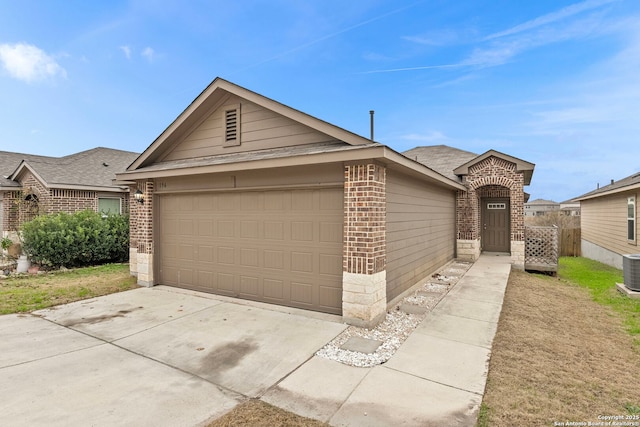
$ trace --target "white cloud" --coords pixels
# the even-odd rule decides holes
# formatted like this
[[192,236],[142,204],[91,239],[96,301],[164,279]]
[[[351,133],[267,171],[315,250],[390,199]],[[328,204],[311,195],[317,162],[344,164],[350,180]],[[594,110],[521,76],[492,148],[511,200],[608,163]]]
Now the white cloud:
[[61,77],[66,78],[66,71],[50,56],[45,52],[37,47],[26,43],[19,43],[15,44],[0,44],[0,60],[4,69],[8,72],[10,76],[28,83],[45,80],[49,78]]
[[519,33],[537,28],[554,22],[568,18],[585,11],[600,7],[606,4],[611,3],[618,0],[588,0],[568,6],[555,12],[550,13],[518,25],[503,31],[492,34],[486,37],[485,40],[490,40],[507,36]]
[[120,46],[120,48],[123,52],[127,59],[130,59],[131,57],[131,49],[129,46],[125,45],[124,46]]
[[151,62],[153,61],[155,56],[155,52],[153,48],[149,47],[147,47],[142,51],[141,55],[146,58],[147,58],[148,61]]

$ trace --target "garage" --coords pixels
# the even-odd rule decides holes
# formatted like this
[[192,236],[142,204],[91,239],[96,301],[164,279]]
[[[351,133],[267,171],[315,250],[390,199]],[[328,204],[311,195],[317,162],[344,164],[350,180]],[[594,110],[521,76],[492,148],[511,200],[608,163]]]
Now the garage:
[[156,254],[159,258],[157,283],[223,295],[341,315],[342,309],[343,192],[342,187],[303,189],[283,189],[263,191],[217,191],[158,195],[157,205],[158,213]]

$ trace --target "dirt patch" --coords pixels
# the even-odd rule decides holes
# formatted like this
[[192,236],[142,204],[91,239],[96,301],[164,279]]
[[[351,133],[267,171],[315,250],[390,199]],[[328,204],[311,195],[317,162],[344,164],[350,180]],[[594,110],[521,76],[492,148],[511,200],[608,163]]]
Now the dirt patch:
[[328,424],[300,416],[268,404],[259,400],[253,399],[239,405],[230,412],[207,425],[207,427],[235,427],[239,426],[266,427],[326,427]]
[[482,425],[497,426],[532,425],[548,426],[569,421],[591,423],[601,422],[601,416],[630,415],[640,405],[640,352],[633,345],[632,338],[625,332],[622,320],[617,313],[592,301],[587,291],[555,278],[532,275],[522,272],[513,272],[510,277],[491,357],[487,386],[483,403]]

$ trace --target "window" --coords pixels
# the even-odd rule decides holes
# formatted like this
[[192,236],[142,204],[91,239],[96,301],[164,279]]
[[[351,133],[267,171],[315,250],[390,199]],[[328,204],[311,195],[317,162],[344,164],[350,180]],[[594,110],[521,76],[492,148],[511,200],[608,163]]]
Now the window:
[[493,210],[495,209],[498,210],[506,209],[506,203],[488,203],[487,208]]
[[235,105],[227,106],[223,109],[224,113],[223,116],[224,126],[224,146],[236,146],[240,145],[240,135],[241,137],[240,122],[241,115],[240,108],[240,103]]
[[120,198],[98,198],[98,211],[104,215],[113,214],[121,214],[121,203]]
[[627,239],[630,241],[635,241],[636,239],[635,233],[636,225],[635,226],[636,218],[636,214],[635,197],[628,197],[627,204]]

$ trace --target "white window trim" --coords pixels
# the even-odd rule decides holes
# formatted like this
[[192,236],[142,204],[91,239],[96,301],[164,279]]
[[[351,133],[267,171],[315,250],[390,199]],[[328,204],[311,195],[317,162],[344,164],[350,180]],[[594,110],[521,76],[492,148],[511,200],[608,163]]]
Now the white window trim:
[[[637,227],[637,213],[636,196],[631,196],[627,198],[627,238],[628,242],[634,244],[636,243]],[[633,237],[631,240],[629,237],[629,231],[632,231]],[[633,224],[630,229],[630,221]],[[632,210],[630,216],[630,206]]]
[[107,197],[99,196],[98,198],[97,196],[98,204],[98,213],[101,213],[103,217],[106,217],[106,214],[102,213],[100,210],[100,201],[101,199],[105,199],[118,200],[119,204],[119,210],[118,214],[120,215],[123,213],[122,198],[118,197]]

